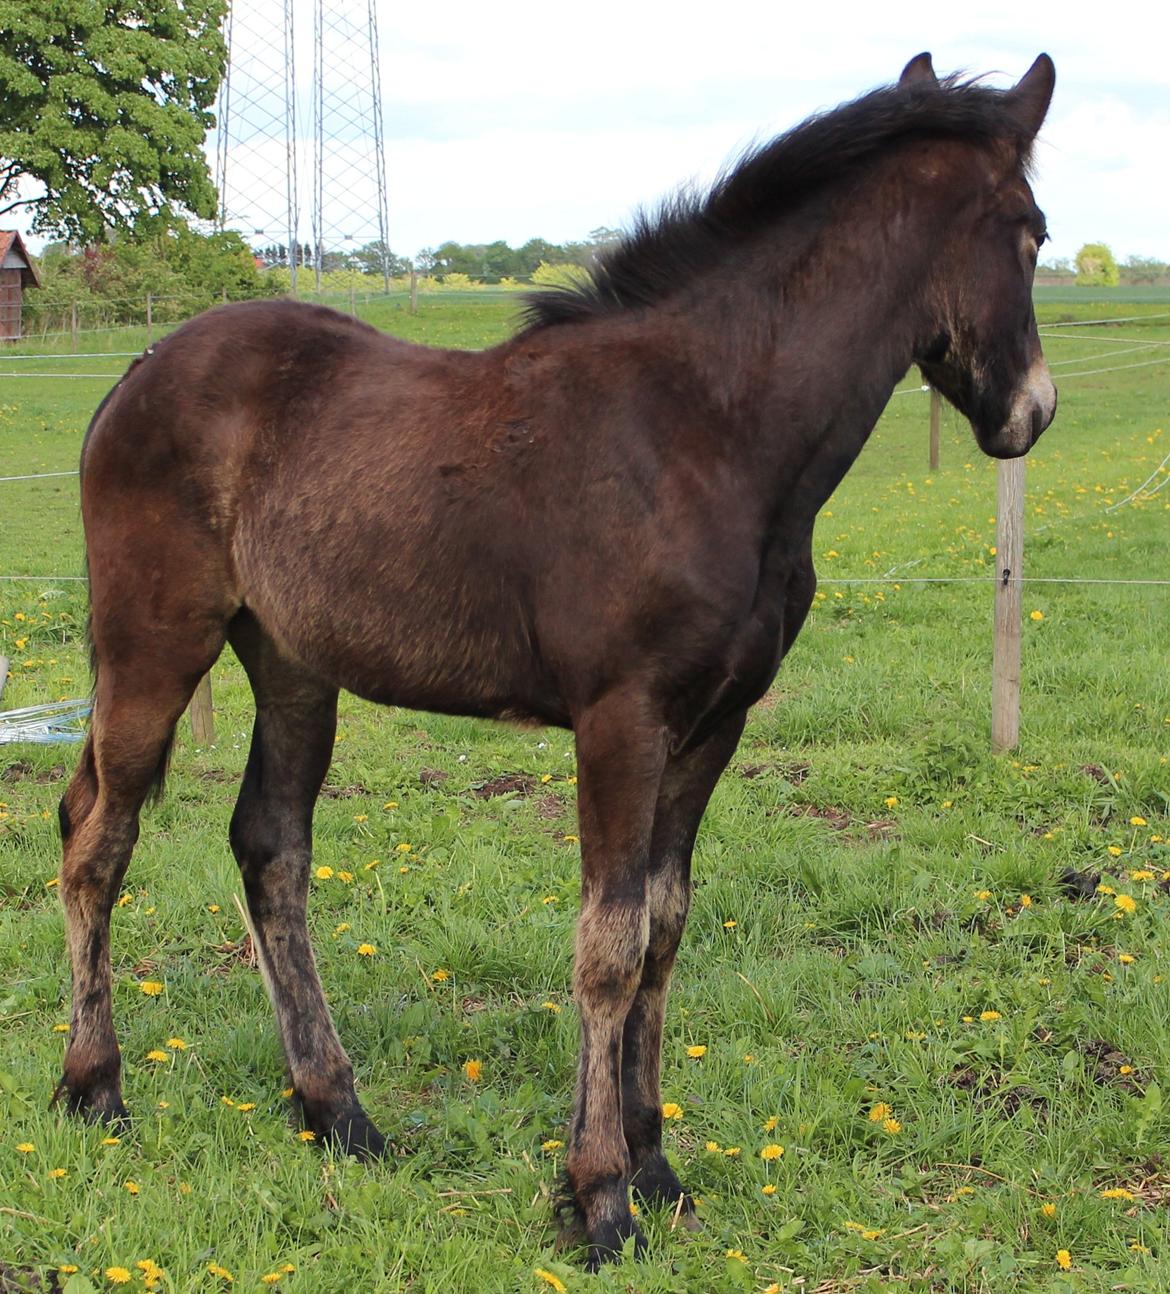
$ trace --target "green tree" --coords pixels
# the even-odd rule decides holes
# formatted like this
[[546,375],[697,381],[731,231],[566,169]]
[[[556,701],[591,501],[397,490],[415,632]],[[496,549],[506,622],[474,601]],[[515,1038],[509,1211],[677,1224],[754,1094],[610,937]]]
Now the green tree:
[[1075,260],[1077,275],[1076,281],[1078,286],[1116,286],[1119,282],[1119,273],[1117,264],[1111,249],[1104,243],[1085,244],[1077,253]]
[[81,241],[97,239],[110,229],[132,229],[143,215],[191,213],[208,218],[215,214],[216,196],[201,145],[213,118],[210,111],[225,67],[226,50],[220,30],[227,0],[0,0],[0,217],[22,207],[32,210],[34,229]]

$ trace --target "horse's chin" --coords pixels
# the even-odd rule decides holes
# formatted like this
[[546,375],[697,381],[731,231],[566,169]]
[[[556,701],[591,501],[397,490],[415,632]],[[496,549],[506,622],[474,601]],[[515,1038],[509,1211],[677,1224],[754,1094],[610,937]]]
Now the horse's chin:
[[1051,380],[1046,363],[1042,358],[1034,363],[1013,400],[1007,418],[998,426],[988,427],[973,423],[973,429],[981,449],[990,456],[1003,459],[1017,458],[1026,454],[1053,420],[1057,405],[1057,392]]

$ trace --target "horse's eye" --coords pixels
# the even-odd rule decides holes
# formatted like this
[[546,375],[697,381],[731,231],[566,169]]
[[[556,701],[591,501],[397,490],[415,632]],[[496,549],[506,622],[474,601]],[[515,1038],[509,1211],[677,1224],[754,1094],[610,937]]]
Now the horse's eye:
[[1050,240],[1046,231],[1036,236],[1036,245],[1038,249]]

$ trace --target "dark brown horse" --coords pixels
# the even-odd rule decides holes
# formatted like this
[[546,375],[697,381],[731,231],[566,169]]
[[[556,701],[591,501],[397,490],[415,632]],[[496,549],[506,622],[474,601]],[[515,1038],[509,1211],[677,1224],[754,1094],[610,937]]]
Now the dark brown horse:
[[378,1154],[384,1141],[362,1109],[317,976],[305,921],[313,806],[332,754],[338,689],[395,706],[568,726],[576,733],[583,882],[573,986],[581,1023],[580,1061],[566,1169],[596,1264],[635,1235],[627,1192],[690,1212],[690,1202],[661,1149],[660,1046],[667,985],[688,909],[692,844],[713,787],[808,612],[815,584],[810,547],[815,515],[858,454],[898,380],[913,362],[970,420],[982,449],[1000,458],[1024,454],[1052,419],[1056,398],[1041,353],[1029,288],[1045,225],[1026,180],[1030,152],[1054,88],[1047,55],[1010,91],[937,78],[924,54],[894,84],[808,122],[745,157],[702,197],[680,197],[640,224],[579,289],[535,298],[519,335],[481,354],[405,345],[338,313],[288,301],[223,306],[191,321],[138,359],[93,418],[81,460],[97,688],[91,734],[60,811],[65,853],[61,880],[73,974],[73,1025],[59,1091],[71,1109],[106,1120],[125,1116],[110,998],[109,920],[149,792],[160,787],[175,726],[199,680],[230,641],[249,677],[257,706],[252,745],[230,835],[303,1121],[321,1138],[358,1154]]

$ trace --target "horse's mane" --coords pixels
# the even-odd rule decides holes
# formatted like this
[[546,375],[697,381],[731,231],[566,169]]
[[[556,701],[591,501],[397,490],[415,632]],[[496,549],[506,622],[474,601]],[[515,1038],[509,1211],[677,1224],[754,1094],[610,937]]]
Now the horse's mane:
[[823,187],[853,175],[883,151],[912,140],[951,137],[986,144],[995,139],[1006,140],[1018,148],[1025,168],[1030,160],[1031,134],[1013,115],[1005,92],[951,76],[937,83],[920,81],[881,88],[809,119],[766,144],[748,150],[723,171],[705,195],[684,189],[668,198],[655,210],[637,212],[632,231],[613,249],[601,255],[586,280],[576,285],[528,294],[523,320],[527,331],[651,305],[719,262],[732,244],[746,238]]

